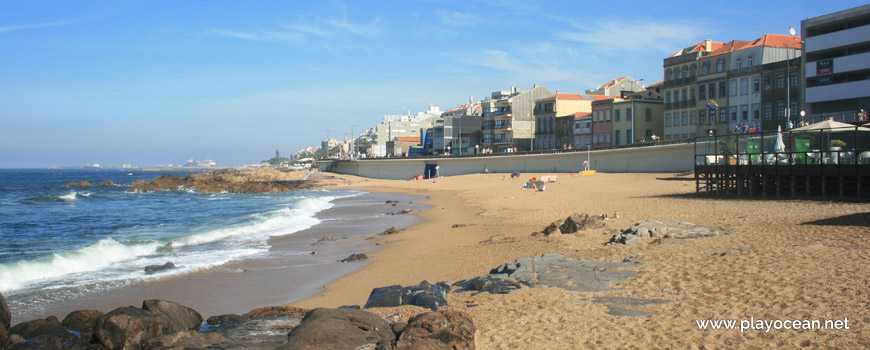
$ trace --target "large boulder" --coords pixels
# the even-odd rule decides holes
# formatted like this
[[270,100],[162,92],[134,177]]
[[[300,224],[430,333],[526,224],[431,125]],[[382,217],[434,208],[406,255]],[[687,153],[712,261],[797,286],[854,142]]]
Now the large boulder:
[[6,302],[4,297],[0,292],[0,328],[8,329],[11,325],[11,313]]
[[81,310],[72,312],[66,316],[62,322],[63,326],[70,330],[80,334],[82,341],[90,342],[94,334],[94,330],[99,319],[104,313],[97,310]]
[[108,180],[101,182],[97,185],[100,186],[109,186],[114,185],[114,181],[112,180]]
[[156,315],[164,317],[170,320],[180,330],[198,330],[202,324],[203,318],[199,313],[192,309],[173,302],[161,300],[147,300],[143,302],[142,309],[146,310]]
[[34,320],[20,323],[9,329],[9,334],[17,334],[26,340],[43,335],[49,335],[54,333],[67,331],[66,329],[55,316],[50,316],[45,319]]
[[355,349],[387,350],[392,349],[395,341],[395,336],[388,321],[366,311],[350,309],[335,309],[317,308],[308,313],[297,328],[290,332],[287,343],[278,348],[285,350],[332,350]]
[[636,244],[648,239],[688,239],[715,236],[728,233],[725,229],[702,226],[687,222],[673,223],[668,224],[654,220],[638,220],[630,227],[613,235],[608,244],[620,243],[621,244]]
[[394,285],[385,287],[375,288],[372,290],[368,299],[363,308],[382,307],[394,307],[402,305],[403,288],[399,285]]
[[144,302],[142,308],[128,307],[118,308],[102,316],[98,319],[95,331],[95,338],[109,349],[122,349],[131,350],[141,349],[144,343],[150,339],[184,330],[196,330],[202,322],[202,317],[193,310],[175,303],[157,300],[149,300]]
[[70,182],[64,185],[67,187],[89,187],[93,186],[92,184],[87,181],[81,181],[77,182]]
[[472,290],[480,292],[487,292],[491,294],[507,294],[510,292],[521,288],[522,284],[508,275],[504,273],[498,273],[494,274],[489,274],[458,282],[455,284],[467,291]]
[[396,348],[398,350],[448,350],[475,349],[474,340],[476,329],[472,320],[467,314],[458,311],[448,310],[442,310],[418,315],[410,319],[399,337]]

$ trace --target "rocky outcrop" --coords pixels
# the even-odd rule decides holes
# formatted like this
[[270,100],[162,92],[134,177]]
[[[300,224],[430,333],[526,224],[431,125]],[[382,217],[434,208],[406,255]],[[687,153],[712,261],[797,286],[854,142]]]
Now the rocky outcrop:
[[446,282],[440,282],[436,284],[432,284],[428,281],[424,281],[419,284],[414,286],[404,287],[396,285],[378,288],[373,289],[364,307],[364,308],[381,307],[395,307],[403,305],[413,305],[437,311],[441,307],[447,306],[446,294],[451,290],[451,285]]
[[15,334],[20,336],[25,340],[37,337],[43,335],[49,335],[67,330],[55,316],[49,316],[48,318],[24,322],[16,325],[9,329],[9,334]]
[[67,187],[89,187],[93,186],[92,184],[87,181],[81,181],[77,182],[70,182],[64,185]]
[[563,234],[572,234],[584,230],[603,227],[605,218],[598,216],[591,216],[588,214],[582,214],[576,213],[571,215],[564,219],[556,220],[545,227],[545,228],[538,232],[532,234],[536,236],[559,236]]
[[6,302],[4,297],[0,292],[0,328],[7,329],[11,326],[11,313]]
[[218,349],[273,349],[287,342],[287,334],[299,325],[302,319],[310,310],[287,306],[274,306],[255,309],[244,315],[224,315],[210,317],[202,330],[206,333],[216,333],[227,339],[228,343],[212,347]]
[[448,310],[442,310],[418,315],[410,319],[402,331],[396,345],[396,350],[439,349],[451,350],[458,349],[475,349],[474,340],[476,328],[471,318],[466,314],[458,311]]
[[620,262],[603,262],[569,258],[558,254],[545,254],[532,258],[522,258],[512,262],[506,263],[490,271],[489,277],[484,276],[455,283],[466,290],[495,293],[505,293],[517,288],[522,284],[530,287],[543,286],[556,287],[579,292],[597,292],[610,290],[610,285],[635,276],[635,271],[627,269],[637,266],[636,264]]
[[184,177],[177,175],[165,175],[141,184],[133,183],[126,191],[140,193],[167,190],[194,190],[199,193],[218,193],[222,192],[237,193],[275,193],[303,189],[307,189],[343,183],[341,179],[329,178],[307,179],[302,176],[300,172],[284,172],[273,169],[239,170],[234,169],[229,169],[211,173],[191,174]]
[[222,345],[231,345],[232,341],[218,333],[203,333],[192,331],[182,331],[164,335],[158,337],[149,339],[143,344],[142,349],[150,350],[167,349],[218,349],[223,348]]
[[667,238],[680,239],[686,239],[715,236],[729,233],[722,228],[714,228],[702,226],[687,222],[667,224],[656,220],[638,220],[629,228],[612,236],[608,244],[620,243],[623,244],[634,244],[639,243],[645,240]]
[[79,311],[75,311],[66,316],[62,322],[63,326],[72,331],[80,334],[81,339],[89,341],[93,338],[94,330],[99,319],[105,313],[95,310],[83,310]]
[[393,226],[385,230],[378,234],[379,235],[383,236],[386,235],[391,235],[399,233],[399,231],[397,228]]
[[350,309],[331,309],[319,308],[313,310],[306,315],[299,326],[290,333],[285,344],[277,349],[291,350],[356,349],[389,350],[394,348],[395,336],[389,323],[383,319],[366,311]]
[[115,184],[113,180],[107,180],[102,182],[101,182],[97,185],[100,186],[110,186]]

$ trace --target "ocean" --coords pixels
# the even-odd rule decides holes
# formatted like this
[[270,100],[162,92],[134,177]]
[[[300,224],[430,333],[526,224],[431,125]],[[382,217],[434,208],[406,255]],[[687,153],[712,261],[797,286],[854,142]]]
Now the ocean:
[[[293,241],[279,252],[272,250],[271,240],[308,230],[326,221],[342,221],[338,226],[353,227],[353,222],[384,215],[390,208],[374,211],[332,210],[332,218],[323,214],[337,205],[361,208],[383,202],[381,198],[365,198],[365,192],[354,190],[304,190],[273,194],[201,194],[181,190],[137,194],[125,192],[133,181],[174,173],[184,176],[185,172],[153,172],[95,169],[57,170],[20,170],[0,170],[0,290],[15,314],[38,317],[60,305],[68,305],[95,295],[134,289],[138,286],[193,275],[245,260],[308,255],[312,254],[311,239]],[[144,271],[146,266],[164,264],[170,261],[177,267],[149,274]],[[65,187],[68,182],[89,181],[93,187]],[[115,185],[96,186],[110,179]],[[381,226],[371,226],[370,231]]]

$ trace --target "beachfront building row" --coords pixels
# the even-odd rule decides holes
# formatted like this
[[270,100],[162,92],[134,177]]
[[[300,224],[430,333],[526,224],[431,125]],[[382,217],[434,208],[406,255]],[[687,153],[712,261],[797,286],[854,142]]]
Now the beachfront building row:
[[777,125],[786,128],[786,107],[791,107],[791,114],[796,115],[800,99],[797,76],[798,72],[779,72],[778,68],[794,68],[780,62],[800,62],[801,37],[788,35],[766,34],[752,41],[734,40],[724,44],[709,39],[678,51],[664,60],[664,140],[690,139],[700,135],[723,134],[748,127],[757,128],[773,128]]

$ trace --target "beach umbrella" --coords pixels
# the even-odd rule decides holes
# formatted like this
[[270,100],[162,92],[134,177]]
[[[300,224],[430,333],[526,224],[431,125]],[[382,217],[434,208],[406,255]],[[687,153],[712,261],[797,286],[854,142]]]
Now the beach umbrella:
[[776,139],[774,149],[774,151],[778,153],[786,151],[785,150],[785,145],[783,141],[783,138],[781,130],[781,126],[778,126],[777,129]]
[[[812,131],[825,130],[838,131],[855,130],[855,126],[851,124],[844,123],[831,120],[825,120],[820,122],[806,126],[793,129],[791,131]],[[858,131],[870,131],[870,128],[858,127]]]

